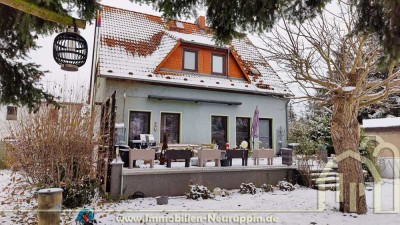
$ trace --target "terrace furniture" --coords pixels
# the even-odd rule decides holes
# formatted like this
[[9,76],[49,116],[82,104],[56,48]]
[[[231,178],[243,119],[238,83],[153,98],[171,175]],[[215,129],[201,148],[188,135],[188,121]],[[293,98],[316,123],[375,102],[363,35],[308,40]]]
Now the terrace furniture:
[[242,166],[247,166],[248,156],[248,150],[226,150],[226,157],[229,161],[229,165],[232,166],[232,159],[235,158],[241,158],[242,160]]
[[130,149],[129,152],[129,168],[132,169],[133,167],[133,160],[145,160],[150,161],[150,167],[153,168],[155,168],[154,167],[155,149]]
[[288,165],[289,166],[293,164],[293,150],[289,148],[281,148],[282,160],[282,164]]
[[198,153],[198,160],[199,158],[198,165],[199,167],[203,167],[204,163],[208,160],[213,160],[215,161],[215,165],[216,167],[220,167],[221,165],[220,161],[221,159],[221,151],[219,150],[203,149],[205,150],[198,150],[197,155]]
[[267,164],[269,165],[273,165],[274,150],[272,149],[257,149],[259,150],[254,150],[253,153],[254,165],[259,165],[259,162],[260,158],[267,158]]
[[[192,150],[199,147],[199,145],[193,144],[168,144],[168,149],[173,150],[183,150],[188,149]],[[162,146],[163,145],[161,145],[157,146],[158,149],[161,150]]]
[[167,167],[170,168],[171,166],[171,162],[172,160],[183,159],[185,160],[185,167],[189,167],[190,163],[190,159],[192,156],[192,151],[190,150],[166,150],[165,153],[165,157],[167,161]]

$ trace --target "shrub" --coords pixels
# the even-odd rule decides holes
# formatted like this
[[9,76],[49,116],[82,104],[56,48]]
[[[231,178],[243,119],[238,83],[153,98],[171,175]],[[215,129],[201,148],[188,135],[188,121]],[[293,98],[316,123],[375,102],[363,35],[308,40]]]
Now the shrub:
[[97,184],[97,179],[90,178],[89,176],[85,176],[78,182],[73,182],[67,183],[61,186],[63,190],[63,205],[68,208],[74,208],[82,206],[86,204],[90,204],[94,196],[95,196],[98,185]]
[[95,177],[95,171],[93,150],[95,144],[93,132],[93,127],[94,121],[89,115],[82,115],[81,111],[83,104],[66,104],[59,109],[49,106],[42,106],[36,114],[25,113],[21,122],[11,131],[15,142],[11,145],[10,156],[12,168],[19,171],[28,178],[27,180],[39,188],[60,187],[64,189],[64,202],[65,206],[77,207],[87,203],[92,194],[95,189],[96,183],[92,181]]
[[7,159],[6,148],[6,143],[1,141],[0,142],[0,169],[7,169],[8,167],[6,157]]
[[240,187],[239,193],[244,194],[249,193],[254,195],[256,192],[257,191],[255,185],[252,183],[242,183]]
[[212,198],[211,195],[211,194],[207,187],[206,187],[202,185],[197,185],[198,184],[194,185],[189,185],[190,189],[189,193],[187,193],[187,198],[190,199],[197,200],[201,198],[203,199],[207,199]]
[[261,187],[261,189],[265,192],[274,192],[274,186],[269,184],[263,184]]
[[279,181],[277,185],[278,188],[283,191],[293,191],[295,189],[294,185],[286,181]]
[[[365,136],[365,132],[362,128],[361,130],[360,139],[360,155],[365,157],[372,162],[373,165],[378,172],[380,171],[380,168],[377,161],[377,157],[373,157],[375,156],[373,154],[376,148],[379,144],[377,141],[372,138],[370,139],[371,138]],[[363,161],[362,165],[363,169],[367,171],[368,172],[365,178],[366,181],[370,182],[374,181],[374,179],[372,173],[366,164]]]

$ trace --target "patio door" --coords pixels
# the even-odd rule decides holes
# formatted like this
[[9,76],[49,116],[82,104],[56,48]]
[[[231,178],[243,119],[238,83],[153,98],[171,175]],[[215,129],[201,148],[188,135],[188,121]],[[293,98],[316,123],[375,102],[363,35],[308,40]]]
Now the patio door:
[[161,120],[160,139],[160,143],[164,142],[163,141],[162,139],[164,136],[163,137],[164,131],[167,135],[167,139],[168,143],[180,143],[180,114],[178,113],[161,113]]
[[251,128],[250,122],[250,118],[237,117],[236,120],[236,146],[240,146],[241,142],[243,141],[247,141],[250,146],[250,126]]
[[225,150],[226,146],[228,133],[227,134],[228,122],[228,117],[224,116],[212,116],[211,119],[211,140],[213,144],[214,142],[218,145],[219,149],[221,149]]
[[259,148],[272,148],[272,119],[264,119],[260,118],[259,121],[259,141],[261,142],[259,146]]
[[130,112],[129,123],[129,141],[134,140],[140,140],[140,134],[150,134],[150,122],[151,114],[150,112],[136,111],[132,111]]

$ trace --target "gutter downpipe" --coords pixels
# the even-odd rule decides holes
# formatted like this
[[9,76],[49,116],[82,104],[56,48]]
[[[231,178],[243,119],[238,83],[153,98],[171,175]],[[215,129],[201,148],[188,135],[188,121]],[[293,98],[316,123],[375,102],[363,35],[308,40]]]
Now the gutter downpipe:
[[[96,17],[96,22],[94,32],[93,44],[92,59],[91,71],[90,82],[89,92],[90,91],[88,98],[88,103],[90,106],[92,110],[91,113],[92,116],[94,112],[95,98],[95,91],[96,75],[97,69],[98,55],[98,40],[100,31],[98,26],[97,23],[97,19]],[[100,13],[100,11],[97,11],[97,13]]]
[[230,54],[230,50],[228,47],[227,65],[227,75],[226,73],[228,79],[229,78],[230,70],[230,66],[229,68],[230,63],[229,65],[230,60],[229,62]]
[[289,123],[288,125],[289,121],[288,122],[289,118],[288,111],[288,106],[290,102],[290,98],[286,103],[285,105],[286,119],[286,144],[285,142],[286,146],[285,147],[287,146],[289,137]]

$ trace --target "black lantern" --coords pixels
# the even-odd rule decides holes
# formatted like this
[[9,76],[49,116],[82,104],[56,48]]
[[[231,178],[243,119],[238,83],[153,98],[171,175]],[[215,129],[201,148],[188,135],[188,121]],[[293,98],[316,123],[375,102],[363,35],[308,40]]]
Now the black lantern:
[[66,32],[61,33],[54,38],[53,49],[53,57],[56,62],[61,65],[61,69],[68,71],[78,71],[78,68],[82,66],[86,63],[88,51],[88,46],[86,41],[83,37],[79,35],[79,30],[72,28],[68,28]]

